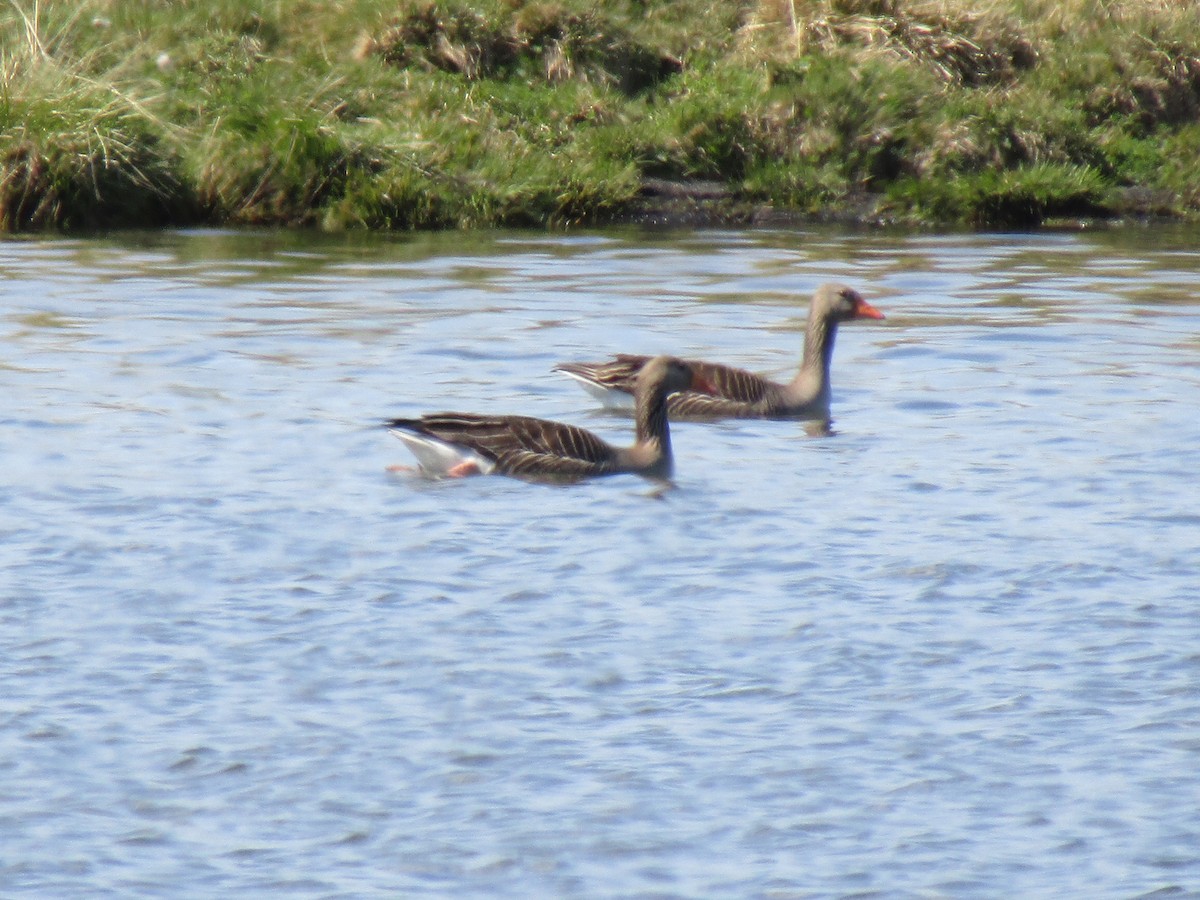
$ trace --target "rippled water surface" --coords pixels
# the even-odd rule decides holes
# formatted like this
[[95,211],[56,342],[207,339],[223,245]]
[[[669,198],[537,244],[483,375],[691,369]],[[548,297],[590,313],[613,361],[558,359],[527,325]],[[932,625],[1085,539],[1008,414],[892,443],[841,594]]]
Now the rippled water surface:
[[[1200,895],[1200,233],[1175,231],[914,237],[821,232],[614,232],[552,237],[517,233],[389,239],[210,233],[0,242],[0,895],[74,896],[819,897],[847,895],[1085,897]],[[820,437],[791,422],[676,425],[677,488],[663,493],[630,475],[563,488],[493,477],[429,483],[387,468],[412,461],[379,420],[438,409],[520,412],[579,423],[626,443],[630,426],[549,370],[554,363],[622,350],[704,356],[783,376],[795,367],[808,294],[833,278],[855,285],[889,318],[842,326],[834,359],[834,434]]]

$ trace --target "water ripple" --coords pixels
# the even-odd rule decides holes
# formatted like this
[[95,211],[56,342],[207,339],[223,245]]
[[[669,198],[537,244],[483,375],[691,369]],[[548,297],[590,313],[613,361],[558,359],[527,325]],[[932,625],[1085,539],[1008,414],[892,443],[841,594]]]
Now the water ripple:
[[[1198,621],[1194,613],[1198,517],[1189,487],[1199,459],[1200,256],[1192,233],[906,236],[829,232],[615,232],[582,235],[482,234],[399,239],[206,232],[0,243],[3,361],[0,591],[0,822],[6,827],[0,893],[47,895],[817,896],[878,895],[1134,896],[1200,893]],[[558,488],[496,478],[433,483],[385,470],[406,455],[376,422],[436,407],[520,412],[577,422],[624,442],[631,429],[548,371],[555,361],[622,350],[705,355],[779,375],[796,365],[805,296],[831,278],[853,282],[889,315],[885,323],[843,326],[834,361],[835,424],[828,435],[783,422],[683,423],[674,430],[679,484],[662,493],[631,477]]]

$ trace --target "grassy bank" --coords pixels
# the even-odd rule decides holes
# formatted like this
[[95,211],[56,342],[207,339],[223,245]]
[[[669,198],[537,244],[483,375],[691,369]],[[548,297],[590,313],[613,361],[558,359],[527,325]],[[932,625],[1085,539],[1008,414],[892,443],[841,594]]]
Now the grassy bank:
[[1200,0],[677,0],[618,0],[599,6],[579,0],[346,0],[334,3],[311,0],[0,0],[0,231],[201,223],[399,229],[508,225],[550,227],[679,214],[737,221],[765,211],[846,220],[985,227],[1034,226],[1055,218],[1135,216],[1200,217]]

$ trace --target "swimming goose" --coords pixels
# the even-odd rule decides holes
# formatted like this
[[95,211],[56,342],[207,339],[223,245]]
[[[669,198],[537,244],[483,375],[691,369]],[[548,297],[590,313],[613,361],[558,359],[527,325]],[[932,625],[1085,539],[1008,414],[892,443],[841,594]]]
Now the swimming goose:
[[[706,361],[684,360],[696,373],[716,387],[715,394],[711,396],[690,392],[676,394],[668,400],[668,410],[672,418],[717,418],[721,417],[827,419],[830,414],[830,366],[838,323],[858,318],[883,319],[884,314],[865,301],[859,293],[845,285],[829,283],[820,286],[812,298],[805,334],[803,354],[799,370],[793,380],[785,384],[770,381],[748,371]],[[610,406],[627,406],[638,373],[651,357],[620,354],[608,361],[592,363],[579,362],[558,364],[555,369],[577,380],[584,388]]]
[[416,419],[393,419],[385,425],[410,448],[425,475],[454,477],[495,473],[535,479],[568,480],[630,472],[654,479],[670,479],[674,469],[667,415],[667,396],[683,390],[713,393],[716,389],[689,366],[671,357],[659,356],[641,365],[634,384],[636,439],[631,447],[615,447],[589,431],[572,425],[525,416],[458,413],[427,414]]

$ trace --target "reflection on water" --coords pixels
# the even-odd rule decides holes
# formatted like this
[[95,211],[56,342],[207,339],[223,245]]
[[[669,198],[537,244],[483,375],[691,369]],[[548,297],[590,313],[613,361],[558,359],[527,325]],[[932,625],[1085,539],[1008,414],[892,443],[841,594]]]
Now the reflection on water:
[[[1199,619],[1194,613],[1200,524],[1192,483],[1200,461],[1200,234],[1182,229],[1061,234],[916,236],[825,231],[354,236],[203,232],[0,242],[0,532],[1,822],[0,894],[246,893],[525,896],[815,896],[855,894],[1102,896],[1200,892]],[[807,296],[828,279],[857,286],[888,320],[841,327],[834,359],[834,429],[824,436],[791,422],[680,423],[673,428],[678,489],[663,493],[624,477],[562,488],[491,478],[436,483],[388,473],[407,453],[378,423],[439,408],[524,413],[578,423],[625,445],[631,424],[599,408],[551,366],[617,351],[708,357],[782,377],[795,371]]]

